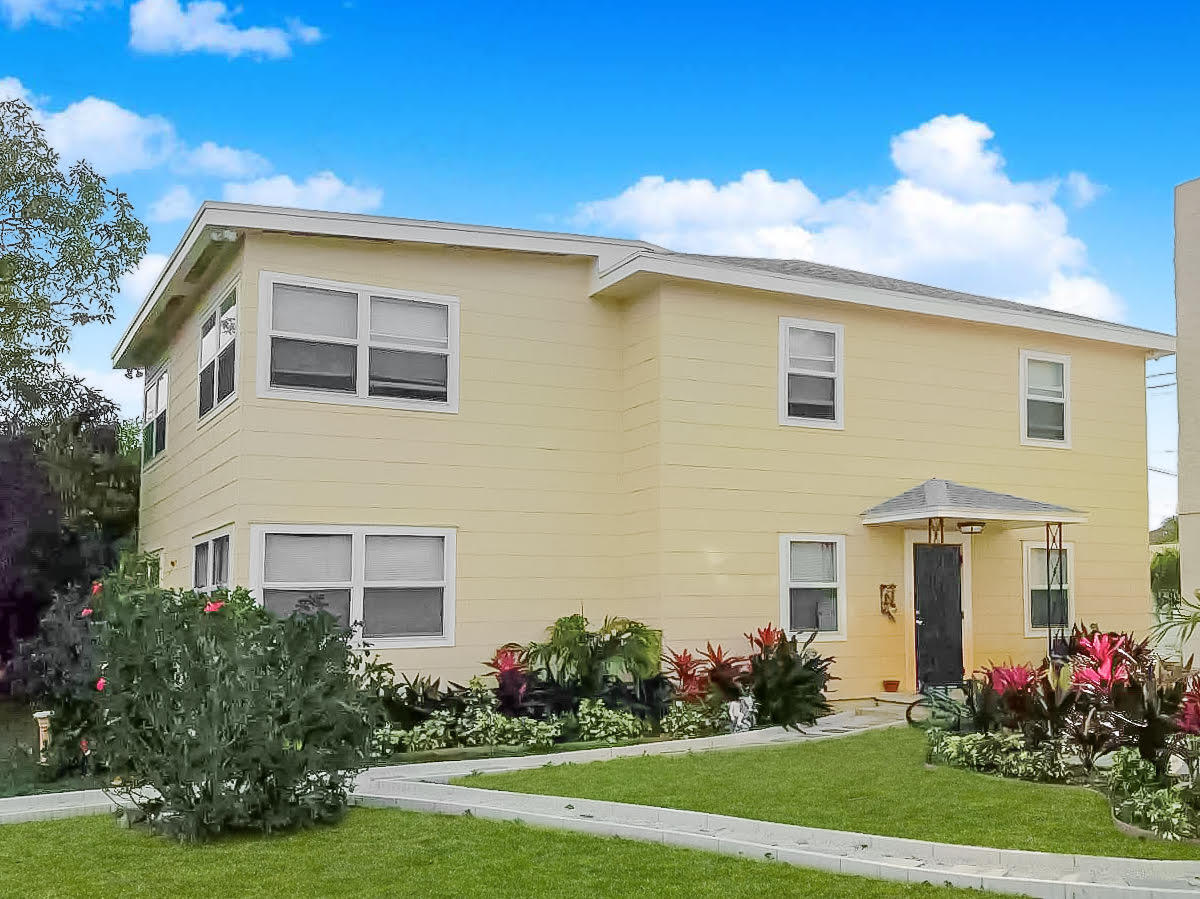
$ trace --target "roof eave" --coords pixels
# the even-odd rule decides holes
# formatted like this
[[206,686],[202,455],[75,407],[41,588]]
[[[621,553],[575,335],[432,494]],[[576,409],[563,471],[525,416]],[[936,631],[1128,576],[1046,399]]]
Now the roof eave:
[[963,521],[1004,522],[1027,524],[1031,527],[1047,523],[1082,524],[1089,520],[1088,514],[1074,510],[1050,510],[1034,513],[1018,513],[1001,509],[971,509],[955,506],[943,506],[892,513],[873,514],[869,512],[861,514],[860,519],[864,526],[923,522],[930,518],[956,519]]
[[1176,338],[1171,335],[1098,320],[1080,321],[1060,318],[1031,307],[1027,309],[1005,309],[969,305],[957,301],[874,287],[836,282],[809,277],[761,271],[704,261],[659,256],[653,253],[637,252],[598,274],[594,293],[617,292],[620,284],[630,278],[650,274],[809,297],[1045,332],[1136,347],[1154,359],[1176,353]]

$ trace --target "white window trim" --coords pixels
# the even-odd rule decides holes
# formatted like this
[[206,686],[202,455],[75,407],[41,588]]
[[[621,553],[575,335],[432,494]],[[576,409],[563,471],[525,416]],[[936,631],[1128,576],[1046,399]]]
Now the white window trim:
[[[791,584],[790,563],[790,547],[793,542],[813,542],[832,543],[836,544],[837,581],[826,585],[837,589],[837,605],[838,627],[837,631],[816,631],[815,642],[842,642],[847,640],[847,605],[845,547],[845,536],[833,534],[781,534],[779,540],[780,625],[791,636],[806,636],[815,632],[808,630],[793,630],[790,626],[790,590]],[[806,584],[803,586],[823,586],[818,584]]]
[[[259,398],[280,398],[338,404],[457,414],[459,408],[459,299],[455,297],[266,271],[262,271],[259,276],[256,393]],[[378,296],[447,306],[447,400],[443,402],[369,396],[370,296]],[[327,343],[353,344],[357,346],[357,393],[353,395],[316,389],[272,386],[270,382],[270,339],[274,335]],[[316,336],[271,330],[273,286],[277,283],[356,293],[358,297],[358,337],[353,339]]]
[[[780,425],[836,430],[844,430],[845,411],[844,404],[844,327],[839,324],[796,318],[780,317],[779,334],[778,416]],[[830,420],[795,417],[788,414],[788,375],[790,371],[788,345],[789,330],[794,327],[829,332],[835,334],[835,361],[834,384],[835,419]],[[819,375],[829,374],[818,372],[797,372]]]
[[[1024,633],[1027,638],[1039,637],[1045,638],[1050,627],[1033,627],[1031,621],[1031,591],[1033,587],[1030,577],[1030,557],[1033,549],[1046,549],[1045,541],[1027,540],[1022,542],[1022,551],[1021,555],[1022,567],[1023,613]],[[1075,565],[1075,542],[1064,542],[1063,547],[1066,552],[1068,605],[1067,610],[1067,630],[1071,628],[1075,622],[1076,594]]]
[[[221,288],[214,293],[197,319],[197,350],[196,389],[198,428],[202,427],[213,420],[237,399],[239,374],[241,362],[241,345],[242,329],[240,320],[242,303],[240,283],[241,273],[239,272],[223,282]],[[234,385],[231,394],[224,399],[217,402],[208,412],[201,414],[199,410],[200,377],[204,367],[203,354],[203,328],[205,320],[215,312],[218,318],[216,327],[220,327],[219,309],[221,304],[230,294],[234,294],[237,313],[236,323],[238,327],[233,339],[234,353]],[[214,368],[214,400],[216,389],[215,380],[219,372]],[[218,358],[221,352],[218,339]]]
[[[372,649],[450,647],[455,645],[456,573],[456,529],[400,526],[257,524],[251,526],[250,592],[259,604],[263,604],[265,536],[269,534],[334,535],[349,534],[352,540],[352,565],[350,587],[350,618],[356,643],[365,643]],[[435,536],[444,538],[445,582],[435,584],[443,587],[443,634],[439,636],[385,637],[364,638],[362,634],[363,594],[365,583],[365,541],[367,536]],[[272,588],[284,589],[331,588],[345,589],[346,583],[332,584],[297,583],[293,584],[273,583]]]
[[[192,541],[192,554],[189,566],[190,576],[188,589],[192,590],[197,593],[206,594],[218,588],[213,584],[213,572],[214,556],[211,543],[221,537],[228,537],[228,560],[229,582],[220,588],[232,590],[234,586],[234,526],[230,524],[221,528],[195,536]],[[208,558],[207,586],[202,588],[195,587],[195,549],[199,544],[209,543]]]
[[[1071,356],[1026,349],[1021,349],[1020,354],[1020,369],[1019,373],[1020,391],[1020,441],[1022,445],[1031,446],[1070,449],[1072,441],[1071,414]],[[1064,410],[1064,439],[1060,441],[1041,438],[1032,438],[1028,436],[1028,365],[1030,361],[1042,361],[1062,364],[1063,368],[1064,392],[1063,400]],[[1056,401],[1039,396],[1038,401],[1054,402]]]
[[[169,431],[171,425],[172,415],[170,408],[170,400],[171,380],[169,366],[170,358],[164,358],[152,368],[146,369],[143,377],[142,386],[143,411],[142,420],[142,434],[144,442],[145,415],[145,394],[149,384],[157,381],[163,374],[167,374],[168,386],[165,431]],[[144,455],[144,443],[141,448],[142,470],[146,471],[157,464],[160,459],[168,452],[172,444],[171,440],[167,440],[167,449],[158,451],[147,461]]]

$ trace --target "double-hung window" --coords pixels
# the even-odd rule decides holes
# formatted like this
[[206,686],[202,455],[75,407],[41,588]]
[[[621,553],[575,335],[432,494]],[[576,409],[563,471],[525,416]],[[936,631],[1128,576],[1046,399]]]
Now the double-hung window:
[[454,636],[454,595],[455,531],[425,528],[263,525],[255,527],[253,538],[252,581],[267,609],[281,615],[324,608],[345,624],[352,624],[363,640],[378,648],[452,645]]
[[779,420],[781,424],[840,429],[844,424],[843,351],[843,326],[834,324],[789,318],[780,318],[779,397]]
[[199,592],[208,592],[215,589],[227,589],[230,585],[230,574],[231,560],[230,556],[231,534],[227,532],[202,538],[193,546],[193,589]]
[[840,535],[807,535],[793,534],[781,536],[780,544],[781,620],[789,633],[816,632],[819,639],[846,639],[845,538]]
[[1073,598],[1074,546],[1068,543],[1063,545],[1061,557],[1057,549],[1048,553],[1044,543],[1024,542],[1023,547],[1025,598],[1025,629],[1027,637],[1043,635],[1047,628],[1055,630],[1070,628],[1073,618]]
[[165,364],[153,374],[147,374],[144,384],[143,454],[143,465],[150,462],[166,449],[168,392],[168,374]]
[[1070,357],[1066,356],[1022,350],[1020,354],[1021,414],[1021,442],[1027,445],[1069,447],[1071,442],[1070,389]]
[[268,344],[262,348],[259,381],[261,395],[440,411],[457,411],[458,396],[458,302],[456,298],[264,273],[261,280],[262,311],[261,331]]
[[198,401],[199,417],[203,417],[235,394],[236,337],[237,333],[237,311],[236,292],[231,292],[202,318],[199,367],[199,396]]

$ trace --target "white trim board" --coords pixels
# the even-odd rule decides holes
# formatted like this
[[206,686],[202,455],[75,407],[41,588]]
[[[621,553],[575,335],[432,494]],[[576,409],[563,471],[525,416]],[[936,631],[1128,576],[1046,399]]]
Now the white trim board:
[[301,235],[342,237],[588,257],[595,258],[594,296],[639,274],[688,279],[1013,327],[1141,347],[1155,358],[1175,353],[1175,336],[1087,318],[1068,318],[1032,307],[995,307],[886,289],[786,274],[757,271],[717,262],[665,255],[668,251],[647,242],[619,239],[240,204],[204,202],[112,353],[114,368],[138,367],[139,362],[131,353],[134,339],[161,303],[168,288],[198,254],[204,242],[215,237],[230,242],[246,231],[288,232]]

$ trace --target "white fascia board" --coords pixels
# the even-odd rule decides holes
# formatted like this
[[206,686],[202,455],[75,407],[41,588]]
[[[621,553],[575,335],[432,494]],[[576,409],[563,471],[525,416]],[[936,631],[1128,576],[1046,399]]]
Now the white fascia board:
[[1015,513],[999,509],[993,510],[967,509],[956,507],[932,507],[928,509],[919,509],[883,515],[861,515],[861,520],[863,525],[878,525],[920,521],[930,518],[942,518],[964,520],[1018,522],[1028,522],[1032,524],[1052,523],[1075,524],[1086,523],[1089,518],[1088,514],[1071,510],[1060,514],[1046,513]]
[[810,297],[1037,331],[1137,347],[1155,358],[1175,354],[1176,338],[1172,335],[1097,320],[1077,321],[1043,313],[1033,307],[1022,309],[990,307],[867,286],[849,284],[794,275],[757,271],[709,262],[638,252],[606,270],[602,269],[596,280],[596,293],[601,292],[637,274],[651,274]]
[[467,225],[364,215],[216,202],[208,201],[202,205],[170,257],[162,274],[140,307],[112,354],[114,364],[125,355],[134,337],[151,314],[194,246],[210,228],[238,231],[276,231],[316,236],[353,238],[540,253],[569,256],[590,256],[596,258],[598,269],[610,267],[634,253],[665,250],[649,242],[485,226]]

